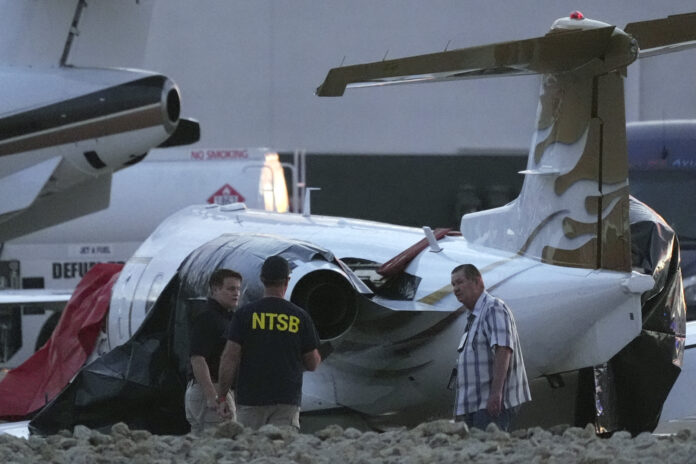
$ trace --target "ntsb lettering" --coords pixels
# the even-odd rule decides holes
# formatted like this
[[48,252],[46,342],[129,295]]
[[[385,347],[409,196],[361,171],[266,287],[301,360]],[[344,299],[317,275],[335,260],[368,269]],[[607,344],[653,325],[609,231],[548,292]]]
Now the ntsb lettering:
[[284,314],[270,313],[253,313],[252,318],[252,330],[264,330],[287,331],[294,333],[298,332],[300,323],[300,319],[296,316]]

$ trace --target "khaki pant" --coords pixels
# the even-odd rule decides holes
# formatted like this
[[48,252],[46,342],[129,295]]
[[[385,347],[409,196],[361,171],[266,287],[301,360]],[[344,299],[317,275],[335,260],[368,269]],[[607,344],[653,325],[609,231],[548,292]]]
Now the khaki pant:
[[[196,433],[201,433],[205,428],[212,427],[220,423],[224,420],[218,413],[216,408],[208,408],[202,387],[195,380],[191,380],[187,387],[185,395],[185,407],[186,417],[191,426],[191,432]],[[228,407],[232,414],[231,420],[236,420],[235,407],[233,392],[227,392],[226,400]],[[218,384],[213,384],[216,388]]]
[[279,426],[284,425],[292,426],[298,429],[300,428],[299,419],[300,407],[296,405],[282,404],[276,405],[253,406],[243,405],[237,405],[237,420],[240,424],[253,429],[257,429],[266,424],[271,424]]

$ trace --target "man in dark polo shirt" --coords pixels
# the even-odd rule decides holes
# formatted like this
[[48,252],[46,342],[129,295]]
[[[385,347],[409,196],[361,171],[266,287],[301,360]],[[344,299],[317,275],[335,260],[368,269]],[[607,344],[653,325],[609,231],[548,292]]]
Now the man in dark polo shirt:
[[195,316],[192,322],[190,336],[190,359],[193,378],[189,381],[185,395],[185,407],[187,419],[191,425],[191,432],[200,433],[207,427],[215,425],[223,420],[217,410],[218,402],[224,402],[234,419],[235,408],[233,395],[228,389],[218,397],[217,380],[220,358],[226,342],[224,333],[238,303],[241,291],[242,277],[238,272],[228,269],[216,269],[209,278],[209,295],[206,308]]
[[[264,298],[237,309],[226,333],[227,341],[220,364],[218,392],[225,392],[236,380],[237,421],[244,425],[255,429],[265,424],[290,425],[299,429],[299,414],[302,395],[302,378],[304,370],[315,371],[321,360],[318,350],[319,341],[312,319],[303,309],[284,299],[290,277],[288,261],[277,255],[266,259],[262,267],[260,277],[264,287]],[[230,414],[225,403],[221,403],[217,409],[225,417]]]

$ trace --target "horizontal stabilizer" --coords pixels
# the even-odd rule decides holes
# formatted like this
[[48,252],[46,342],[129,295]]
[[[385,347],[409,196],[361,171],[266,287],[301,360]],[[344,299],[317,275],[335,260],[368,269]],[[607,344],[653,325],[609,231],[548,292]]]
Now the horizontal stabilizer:
[[177,127],[170,137],[158,146],[158,148],[163,148],[184,145],[189,145],[198,142],[200,139],[200,126],[197,121],[190,119],[183,119],[183,118],[178,121]]
[[325,80],[315,93],[319,96],[342,96],[346,87],[360,87],[404,83],[430,82],[469,78],[478,78],[502,75],[552,73],[575,69],[584,65],[603,54],[609,43],[614,27],[609,26],[594,29],[562,31],[536,38],[494,44],[377,62],[334,68],[329,71]]
[[685,14],[669,16],[667,18],[630,23],[626,25],[624,31],[632,36],[637,40],[640,50],[640,57],[651,56],[657,54],[672,52],[687,48],[696,46],[696,13]]
[[0,205],[0,216],[10,213],[17,212],[27,208],[35,201],[61,161],[61,157],[57,156],[11,174],[0,179],[0,198],[2,198]]

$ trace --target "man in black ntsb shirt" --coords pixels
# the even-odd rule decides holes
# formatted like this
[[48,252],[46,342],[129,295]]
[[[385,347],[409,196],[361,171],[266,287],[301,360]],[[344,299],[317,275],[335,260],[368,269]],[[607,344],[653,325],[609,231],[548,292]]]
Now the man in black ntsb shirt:
[[238,303],[241,291],[242,277],[238,272],[227,269],[216,269],[209,278],[209,295],[206,308],[193,318],[190,333],[190,357],[192,376],[187,386],[185,397],[185,407],[187,419],[191,425],[192,432],[201,433],[205,427],[215,425],[223,420],[217,410],[218,402],[225,402],[233,418],[235,409],[233,394],[226,389],[224,394],[217,395],[217,379],[220,357],[226,342],[224,334],[232,314]]
[[[273,256],[266,259],[261,270],[261,280],[264,285],[264,295],[262,299],[244,306],[236,311],[226,333],[227,341],[220,364],[218,392],[226,391],[236,378],[237,420],[247,427],[258,428],[264,424],[291,425],[299,429],[299,415],[302,393],[302,376],[304,370],[315,371],[321,360],[318,350],[319,340],[312,320],[303,309],[284,299],[290,277],[288,261],[281,257]],[[221,415],[230,415],[225,403],[221,403],[218,409]]]

